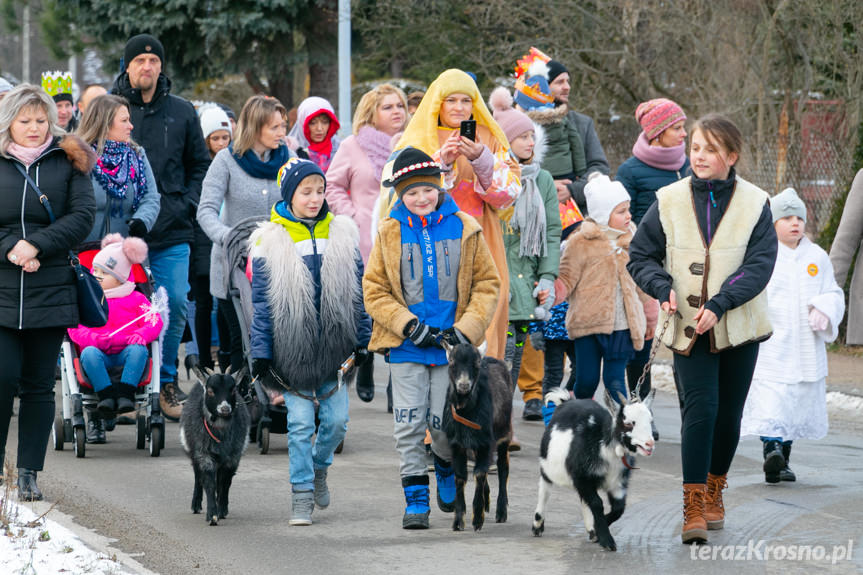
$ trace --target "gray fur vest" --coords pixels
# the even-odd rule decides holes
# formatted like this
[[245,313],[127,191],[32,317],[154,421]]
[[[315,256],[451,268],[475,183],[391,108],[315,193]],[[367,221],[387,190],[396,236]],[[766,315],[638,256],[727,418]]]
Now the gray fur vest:
[[[356,224],[344,215],[330,219],[327,237],[317,237],[295,243],[287,229],[279,223],[267,222],[260,225],[250,238],[255,258],[264,258],[264,267],[270,276],[267,294],[272,324],[273,350],[273,367],[291,387],[301,391],[312,391],[325,382],[335,380],[336,371],[356,346],[358,324],[357,309],[361,309],[362,295],[357,263],[359,234]],[[320,269],[320,310],[315,307],[315,283],[306,261]],[[327,230],[326,226],[319,222],[315,229],[316,235]],[[317,255],[312,247],[317,244]],[[316,257],[321,264],[315,266]]]

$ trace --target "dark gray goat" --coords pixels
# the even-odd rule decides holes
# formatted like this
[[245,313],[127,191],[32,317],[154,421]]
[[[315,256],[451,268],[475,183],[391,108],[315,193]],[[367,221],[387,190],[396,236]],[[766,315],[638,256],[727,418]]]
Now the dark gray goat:
[[453,463],[456,480],[455,516],[452,530],[463,531],[466,508],[464,490],[467,479],[467,450],[473,450],[475,455],[474,473],[476,482],[474,495],[472,524],[475,530],[480,530],[484,523],[484,514],[490,508],[490,491],[487,475],[492,460],[493,448],[497,446],[497,458],[499,489],[496,510],[496,522],[501,523],[507,521],[507,483],[509,471],[509,447],[512,437],[511,417],[513,389],[509,370],[504,363],[493,358],[483,358],[477,348],[469,344],[449,345],[444,342],[449,364],[449,388],[442,420],[442,424],[453,453]]
[[[196,369],[196,374],[200,381],[189,394],[180,419],[180,441],[191,460],[194,471],[195,482],[191,508],[196,514],[201,512],[203,493],[207,498],[206,519],[210,525],[218,525],[218,520],[227,516],[230,487],[242,456],[248,444],[250,416],[242,397],[238,394],[235,376]],[[242,378],[243,370],[241,370],[238,379]]]

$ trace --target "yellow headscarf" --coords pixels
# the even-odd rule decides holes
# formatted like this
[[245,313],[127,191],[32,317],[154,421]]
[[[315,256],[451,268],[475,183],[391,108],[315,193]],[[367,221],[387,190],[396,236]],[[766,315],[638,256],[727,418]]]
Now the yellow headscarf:
[[503,149],[509,150],[508,140],[488,109],[473,78],[460,69],[449,69],[440,74],[436,80],[430,85],[414,115],[394,149],[399,150],[409,146],[417,148],[431,156],[441,148],[438,136],[439,115],[442,103],[449,96],[456,93],[468,95],[472,101],[472,114],[478,125],[486,126]]

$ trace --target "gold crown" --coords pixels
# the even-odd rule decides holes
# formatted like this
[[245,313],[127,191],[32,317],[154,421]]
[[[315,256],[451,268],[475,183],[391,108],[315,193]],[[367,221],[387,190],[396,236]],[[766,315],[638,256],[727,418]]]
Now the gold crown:
[[72,94],[72,77],[71,72],[67,71],[63,72],[57,71],[51,72],[43,72],[41,84],[46,93],[50,96],[55,96],[59,94]]

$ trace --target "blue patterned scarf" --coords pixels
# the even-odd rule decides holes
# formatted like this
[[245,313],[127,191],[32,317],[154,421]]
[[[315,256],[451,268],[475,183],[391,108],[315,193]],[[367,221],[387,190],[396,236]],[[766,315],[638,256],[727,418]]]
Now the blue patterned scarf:
[[98,182],[106,192],[111,207],[110,216],[115,217],[123,217],[123,200],[126,196],[130,182],[135,185],[135,193],[132,206],[132,212],[136,210],[147,188],[147,183],[143,157],[136,152],[129,143],[106,140],[103,153],[97,160],[93,170],[93,174]]

